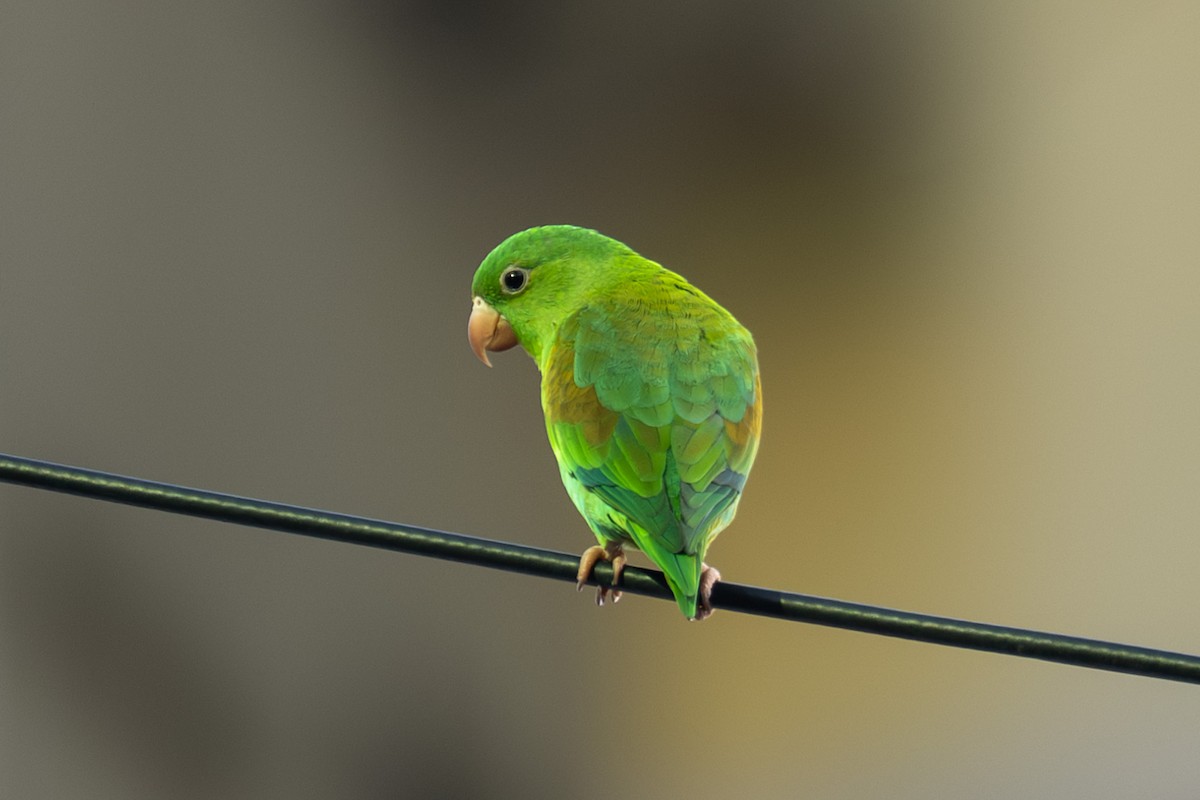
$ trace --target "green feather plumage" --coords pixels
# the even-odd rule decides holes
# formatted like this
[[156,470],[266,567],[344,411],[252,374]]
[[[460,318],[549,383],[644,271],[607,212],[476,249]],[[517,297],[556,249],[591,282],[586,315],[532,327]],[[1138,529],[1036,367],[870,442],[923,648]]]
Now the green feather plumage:
[[[520,344],[535,358],[542,372],[542,402],[549,437],[567,492],[602,545],[614,541],[640,549],[663,571],[684,615],[694,619],[702,564],[711,541],[731,522],[757,450],[761,420],[761,396],[755,346],[751,335],[726,310],[678,276],[600,233],[571,226],[549,226],[516,233],[493,251],[477,271],[472,289],[507,320]],[[504,292],[500,276],[513,267],[527,270],[528,284],[516,295]]]

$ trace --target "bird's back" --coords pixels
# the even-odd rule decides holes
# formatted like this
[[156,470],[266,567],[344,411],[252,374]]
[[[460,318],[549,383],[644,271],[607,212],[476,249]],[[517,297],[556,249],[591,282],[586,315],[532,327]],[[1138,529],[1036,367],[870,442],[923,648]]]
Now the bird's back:
[[754,343],[748,331],[716,303],[675,274],[647,262],[652,267],[597,295],[563,320],[543,363],[543,401],[549,437],[569,494],[601,542],[617,538],[642,550],[664,571],[686,616],[694,616],[698,581],[708,545],[731,520],[757,450],[761,416],[761,394]]

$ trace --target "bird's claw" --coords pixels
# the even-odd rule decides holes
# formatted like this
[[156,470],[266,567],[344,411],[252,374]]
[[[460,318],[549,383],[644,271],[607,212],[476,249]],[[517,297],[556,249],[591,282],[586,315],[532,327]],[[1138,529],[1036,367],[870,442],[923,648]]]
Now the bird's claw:
[[608,586],[600,586],[597,591],[596,600],[597,606],[603,606],[607,599],[611,599],[612,603],[618,603],[622,595],[621,591]]
[[706,564],[702,564],[702,570],[699,583],[697,610],[694,620],[699,621],[705,619],[713,614],[715,610],[711,602],[711,592],[713,587],[721,578],[720,571]]
[[610,596],[614,604],[618,602],[622,594],[620,590],[616,588],[620,580],[626,561],[626,557],[620,545],[611,544],[606,547],[598,545],[588,548],[581,556],[579,568],[577,572],[577,591],[581,591],[588,580],[596,563],[601,560],[611,561],[613,569],[613,577],[611,586],[599,586],[595,603],[602,607]]

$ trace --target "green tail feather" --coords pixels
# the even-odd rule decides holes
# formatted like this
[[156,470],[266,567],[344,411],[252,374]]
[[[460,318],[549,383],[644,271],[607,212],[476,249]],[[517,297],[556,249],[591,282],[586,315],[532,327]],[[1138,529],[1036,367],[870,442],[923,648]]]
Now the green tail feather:
[[662,569],[679,607],[687,619],[691,620],[696,617],[699,584],[703,566],[702,560],[699,556],[682,553],[669,555],[661,560],[654,559]]

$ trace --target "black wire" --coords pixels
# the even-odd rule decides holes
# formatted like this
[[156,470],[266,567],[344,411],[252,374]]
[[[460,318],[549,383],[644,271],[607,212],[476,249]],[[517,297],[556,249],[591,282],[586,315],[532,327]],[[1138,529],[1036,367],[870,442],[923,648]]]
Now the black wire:
[[[579,556],[453,533],[235,496],[0,454],[0,481],[200,517],[480,565],[571,582],[575,582]],[[952,619],[742,585],[721,581],[714,588],[711,601],[718,608],[927,642],[1185,682],[1200,683],[1200,657],[1076,637]],[[629,566],[624,570],[621,590],[673,601],[661,573]],[[611,582],[611,566],[602,562],[596,565],[590,584]]]

